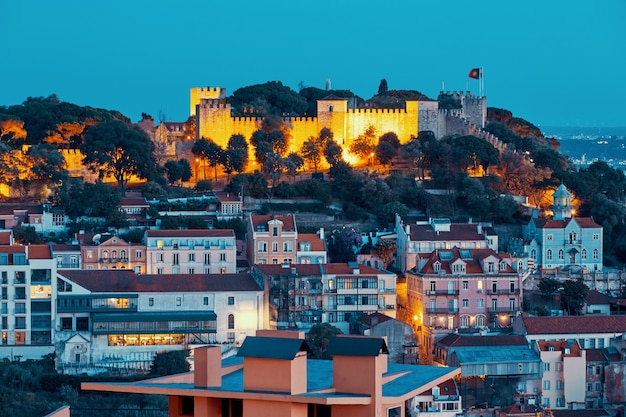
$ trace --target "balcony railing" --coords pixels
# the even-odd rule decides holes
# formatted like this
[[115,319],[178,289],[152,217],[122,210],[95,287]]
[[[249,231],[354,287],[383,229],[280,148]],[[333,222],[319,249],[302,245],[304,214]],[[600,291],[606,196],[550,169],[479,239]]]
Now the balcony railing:
[[519,287],[518,289],[512,289],[514,290],[508,289],[496,289],[498,290],[489,289],[487,290],[487,294],[494,295],[515,295],[520,293]]
[[447,290],[428,290],[426,291],[426,295],[433,295],[437,296],[442,295],[457,295],[459,294],[459,290],[453,290],[449,289]]
[[459,309],[458,307],[456,308],[428,308],[428,313],[450,313],[454,314],[455,313],[459,313]]

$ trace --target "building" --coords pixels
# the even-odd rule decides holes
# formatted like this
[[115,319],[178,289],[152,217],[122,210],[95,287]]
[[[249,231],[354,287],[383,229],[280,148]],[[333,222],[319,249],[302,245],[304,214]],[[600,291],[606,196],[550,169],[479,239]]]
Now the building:
[[236,272],[236,258],[237,252],[235,235],[232,229],[196,229],[194,230],[146,230],[144,237],[146,248],[146,274],[232,274]]
[[0,204],[0,229],[11,229],[20,225],[30,226],[34,228],[36,232],[46,234],[53,232],[64,232],[69,219],[62,210],[53,207],[47,202],[40,204]]
[[378,311],[393,318],[396,318],[396,303],[395,274],[354,263],[328,263],[330,264],[256,265],[252,272],[258,280],[264,282],[269,310],[269,321],[266,327],[272,329],[309,328],[317,323],[328,322],[339,328],[345,333],[349,332],[351,324],[364,315]]
[[525,250],[536,265],[541,267],[544,273],[552,271],[568,270],[574,272],[602,272],[603,244],[603,228],[590,217],[573,217],[574,209],[572,205],[572,195],[562,183],[553,194],[552,216],[544,218],[533,217],[525,229]]
[[518,402],[531,405],[539,405],[541,392],[539,385],[542,372],[541,363],[538,353],[528,345],[528,341],[522,336],[517,335],[467,334],[461,334],[453,333],[445,337],[436,343],[434,351],[434,362],[443,366],[461,367],[461,377],[458,381],[464,397],[464,407],[468,408],[481,406],[486,403],[490,406],[507,404],[514,400],[513,392]]
[[261,333],[262,335],[247,337],[236,356],[221,361],[221,351],[215,347],[199,348],[194,351],[195,372],[133,383],[82,383],[82,390],[168,395],[169,417],[188,416],[243,416],[304,417],[308,416],[327,417],[339,415],[349,417],[403,417],[416,396],[453,378],[458,374],[458,369],[412,365],[388,364],[385,339],[356,336],[341,336],[334,338],[329,348],[332,354],[332,361],[307,359],[308,348],[301,334],[279,336],[275,333]]
[[72,243],[70,244],[52,244],[52,253],[57,263],[57,270],[66,269],[82,269],[81,245]]
[[395,226],[397,237],[397,248],[396,267],[403,272],[420,266],[432,252],[439,249],[450,249],[454,248],[465,249],[484,249],[489,248],[496,252],[498,251],[498,236],[492,228],[481,223],[453,223],[448,219],[433,219],[405,225],[397,214]]
[[362,330],[358,333],[370,336],[384,337],[387,342],[389,353],[389,361],[395,363],[418,364],[418,349],[415,334],[415,329],[411,325],[376,311],[363,317],[358,321]]
[[456,417],[462,410],[462,400],[456,380],[450,379],[422,393],[414,398],[409,409],[411,417]]
[[137,275],[128,270],[72,271],[60,271],[58,281],[59,289],[54,322],[57,329],[55,340],[58,367],[65,372],[90,370],[117,367],[148,369],[153,356],[157,351],[183,349],[196,345],[215,344],[231,347],[240,344],[247,335],[255,334],[264,322],[263,290],[249,274],[177,275]]
[[426,262],[422,267],[407,272],[407,284],[408,308],[421,328],[420,343],[423,347],[423,359],[427,361],[437,340],[458,329],[497,329],[510,326],[514,317],[521,309],[523,297],[522,278],[510,265],[510,258],[500,256],[491,249],[455,249],[437,249],[425,258]]
[[250,264],[293,264],[296,260],[296,253],[298,241],[298,235],[295,217],[291,214],[254,215],[250,214],[248,217],[248,253]]
[[[122,269],[133,270],[136,274],[145,273],[147,269],[146,258],[146,246],[144,245],[127,242],[121,238],[110,233],[94,234],[81,232],[77,236],[77,241],[80,246],[80,262],[82,265],[82,269],[89,270]],[[70,264],[73,259],[70,254]]]
[[57,288],[56,284],[56,262],[53,258],[50,245],[38,245],[33,244],[25,246],[12,246],[4,245],[0,246],[0,326],[1,336],[0,357],[13,360],[17,358],[30,359],[38,359],[45,354],[51,353],[53,349],[52,341],[54,337],[55,329],[52,325],[56,312],[55,300]]
[[298,235],[297,240],[296,263],[301,264],[323,264],[327,263],[327,253],[326,242],[324,234],[324,230],[323,228],[317,233],[303,233]]
[[586,385],[586,351],[580,347],[576,340],[569,341],[562,339],[560,340],[540,341],[534,342],[541,359],[543,370],[540,389],[542,406],[558,409],[579,409],[585,407]]
[[242,205],[243,207],[243,200],[242,196],[234,193],[229,192],[217,191],[213,191],[214,195],[218,198],[217,217],[218,220],[228,220],[236,218],[241,218],[243,214]]

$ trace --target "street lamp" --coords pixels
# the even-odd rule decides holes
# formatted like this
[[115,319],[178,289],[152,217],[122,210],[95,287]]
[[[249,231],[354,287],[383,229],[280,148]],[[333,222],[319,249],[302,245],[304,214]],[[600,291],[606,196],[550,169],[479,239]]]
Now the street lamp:
[[199,168],[199,158],[195,158],[196,167],[195,171],[196,183],[198,182],[199,174],[198,172]]

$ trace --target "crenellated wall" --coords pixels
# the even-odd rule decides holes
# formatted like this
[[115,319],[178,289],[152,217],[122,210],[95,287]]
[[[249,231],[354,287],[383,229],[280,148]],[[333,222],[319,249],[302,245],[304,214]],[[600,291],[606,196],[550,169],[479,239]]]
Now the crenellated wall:
[[203,87],[197,88],[190,88],[190,116],[196,115],[196,106],[200,104],[201,100],[210,99],[226,99],[226,89],[217,87]]

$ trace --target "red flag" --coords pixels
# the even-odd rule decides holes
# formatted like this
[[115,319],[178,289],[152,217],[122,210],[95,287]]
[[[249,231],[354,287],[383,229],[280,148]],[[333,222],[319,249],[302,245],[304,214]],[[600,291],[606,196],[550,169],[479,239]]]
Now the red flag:
[[481,69],[479,68],[473,68],[469,73],[469,77],[475,79],[480,79],[482,74],[481,73]]

